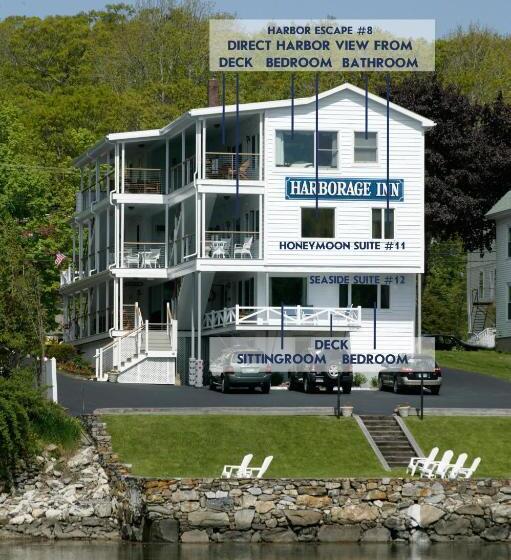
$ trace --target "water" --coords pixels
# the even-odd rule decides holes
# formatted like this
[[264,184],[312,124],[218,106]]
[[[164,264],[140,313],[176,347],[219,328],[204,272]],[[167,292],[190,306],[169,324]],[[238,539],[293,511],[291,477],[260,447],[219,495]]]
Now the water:
[[41,542],[22,543],[18,542],[0,543],[0,560],[311,560],[456,560],[511,560],[511,544],[464,544],[460,542],[449,544],[435,544],[428,547],[414,547],[403,544],[383,545],[324,544],[268,545],[229,544],[207,545],[145,545],[125,543]]

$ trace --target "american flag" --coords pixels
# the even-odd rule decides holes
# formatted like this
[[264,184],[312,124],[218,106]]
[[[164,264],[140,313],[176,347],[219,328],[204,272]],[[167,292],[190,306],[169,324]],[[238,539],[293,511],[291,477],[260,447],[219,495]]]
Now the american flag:
[[63,253],[59,252],[57,252],[55,256],[55,266],[59,267],[62,262],[66,259],[66,257]]

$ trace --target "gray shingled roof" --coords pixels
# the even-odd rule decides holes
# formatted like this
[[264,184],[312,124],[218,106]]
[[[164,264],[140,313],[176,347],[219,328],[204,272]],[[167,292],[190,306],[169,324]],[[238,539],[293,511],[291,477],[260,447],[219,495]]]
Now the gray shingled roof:
[[491,217],[502,212],[511,211],[511,191],[510,189],[486,214],[487,217]]

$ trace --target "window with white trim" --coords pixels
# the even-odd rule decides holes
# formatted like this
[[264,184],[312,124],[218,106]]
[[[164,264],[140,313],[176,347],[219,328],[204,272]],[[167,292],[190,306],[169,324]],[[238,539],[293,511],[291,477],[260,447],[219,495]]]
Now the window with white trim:
[[368,132],[366,137],[365,131],[363,132],[354,132],[354,163],[366,163],[377,162],[377,132]]
[[511,258],[511,227],[509,227],[508,230],[508,258]]
[[378,208],[372,208],[372,239],[394,239],[394,209]]
[[508,284],[508,289],[507,300],[508,298],[507,305],[507,319],[510,320],[511,320],[511,284]]
[[[276,167],[315,167],[315,131],[289,131],[277,130],[276,135],[275,157]],[[338,168],[338,149],[337,132],[329,131],[318,131],[318,138],[317,155],[319,168]]]
[[356,307],[360,306],[366,309],[373,309],[376,302],[378,309],[390,309],[390,285],[354,284],[339,284],[339,307],[343,308],[351,306]]

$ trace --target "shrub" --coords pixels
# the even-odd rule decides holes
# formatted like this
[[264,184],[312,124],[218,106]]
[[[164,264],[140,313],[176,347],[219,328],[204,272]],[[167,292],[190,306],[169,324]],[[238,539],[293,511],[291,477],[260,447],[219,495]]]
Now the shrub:
[[367,381],[367,377],[364,375],[360,373],[355,373],[353,379],[353,385],[357,387],[359,387],[366,383]]
[[35,387],[33,372],[26,370],[16,370],[10,378],[0,379],[0,480],[11,482],[13,473],[19,461],[29,459],[38,449],[41,444],[52,443],[68,448],[72,448],[80,436],[80,425],[77,420],[67,415],[62,407],[47,400],[43,394],[43,390]]
[[377,388],[378,386],[378,380],[377,376],[373,376],[370,381],[371,387],[373,388]]
[[66,362],[74,359],[77,355],[77,351],[75,347],[71,344],[67,343],[51,343],[46,348],[46,356],[50,358],[56,358],[57,362]]

